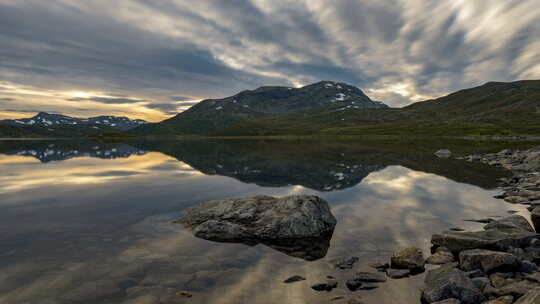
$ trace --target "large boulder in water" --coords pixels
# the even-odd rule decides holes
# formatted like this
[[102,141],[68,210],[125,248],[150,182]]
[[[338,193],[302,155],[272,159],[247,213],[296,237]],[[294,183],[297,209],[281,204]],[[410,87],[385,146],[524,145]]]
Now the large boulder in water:
[[518,248],[527,246],[531,240],[540,238],[524,217],[518,215],[515,215],[493,222],[485,226],[483,231],[465,232],[446,231],[440,234],[434,234],[431,241],[436,247],[443,246],[447,248],[454,253],[458,253],[464,250],[473,249],[483,249],[500,250],[504,251],[513,247]]
[[336,222],[326,201],[316,196],[300,195],[278,198],[263,196],[218,200],[209,201],[187,209],[183,217],[177,222],[182,224],[197,237],[213,241],[228,242],[237,242],[252,245],[261,243],[290,255],[312,260],[325,256]]

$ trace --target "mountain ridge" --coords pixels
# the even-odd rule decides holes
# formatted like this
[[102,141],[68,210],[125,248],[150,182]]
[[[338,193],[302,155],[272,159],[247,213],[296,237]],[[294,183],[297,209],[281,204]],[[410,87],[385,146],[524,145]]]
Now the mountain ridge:
[[358,88],[343,82],[321,81],[298,88],[275,86],[265,86],[252,90],[244,90],[235,95],[219,99],[206,99],[173,117],[156,124],[152,124],[134,129],[134,135],[144,135],[154,133],[188,134],[207,134],[214,133],[242,121],[270,116],[304,111],[324,107],[330,107],[340,111],[352,109],[387,108],[388,106],[381,102],[373,101]]
[[[265,86],[252,90],[244,90],[232,96],[218,99],[206,99],[196,104],[189,109],[159,123],[142,123],[134,128],[119,130],[103,124],[89,132],[87,126],[80,130],[74,125],[55,126],[53,131],[47,131],[27,125],[29,121],[10,120],[10,125],[0,120],[0,137],[35,137],[44,136],[59,137],[66,134],[73,136],[90,136],[118,132],[119,136],[260,136],[362,135],[439,136],[500,135],[504,136],[527,135],[540,135],[540,80],[521,80],[512,82],[487,82],[479,86],[460,90],[441,97],[414,103],[401,108],[391,108],[383,103],[372,100],[358,88],[341,82],[322,81],[299,88],[275,86]],[[100,116],[101,121],[111,116]],[[45,128],[52,125],[45,122]]]
[[49,137],[67,137],[90,136],[98,135],[104,133],[124,132],[137,127],[149,123],[140,119],[131,119],[121,116],[98,116],[86,118],[78,118],[56,113],[40,112],[30,118],[10,119],[0,120],[0,136],[19,135],[31,137],[38,137],[42,136]]

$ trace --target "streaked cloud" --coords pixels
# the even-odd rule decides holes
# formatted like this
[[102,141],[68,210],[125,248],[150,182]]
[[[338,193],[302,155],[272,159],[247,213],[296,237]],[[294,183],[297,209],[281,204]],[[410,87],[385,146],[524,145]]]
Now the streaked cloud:
[[[149,103],[131,103],[131,111],[138,112],[147,119],[161,119],[174,112],[176,104],[167,102],[222,97],[263,85],[297,86],[323,79],[345,81],[364,89],[369,96],[397,107],[491,81],[509,81],[540,77],[540,12],[537,1],[396,0],[386,1],[310,0],[190,1],[178,0],[158,1],[137,0],[115,1],[22,1],[0,0],[0,80],[0,92],[16,97],[20,95],[51,97],[47,100],[41,99],[44,107],[52,106],[69,111],[75,111],[65,99],[91,99],[87,95],[57,98],[56,92],[107,92],[108,100],[92,100],[104,104],[117,104],[122,100],[143,100]],[[21,99],[17,103],[30,107],[30,101]]]
[[102,103],[113,104],[137,103],[144,102],[144,100],[135,99],[127,98],[105,97],[90,97],[86,98],[82,97],[76,97],[67,99],[65,100],[69,101],[93,101]]

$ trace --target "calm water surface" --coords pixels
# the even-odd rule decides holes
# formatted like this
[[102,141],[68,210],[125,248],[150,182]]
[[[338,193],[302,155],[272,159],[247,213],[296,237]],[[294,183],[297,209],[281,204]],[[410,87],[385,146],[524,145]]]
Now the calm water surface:
[[[507,215],[507,210],[516,210],[525,215],[524,209],[492,198],[497,178],[507,174],[497,169],[450,159],[438,159],[432,154],[436,149],[450,147],[440,144],[395,143],[262,141],[215,141],[137,142],[122,144],[81,141],[0,141],[0,303],[301,303],[329,303],[331,298],[341,295],[361,295],[365,303],[418,303],[422,275],[400,280],[389,280],[376,290],[349,292],[343,282],[352,276],[355,270],[370,270],[367,265],[371,261],[389,258],[392,251],[400,247],[418,246],[428,253],[431,234],[456,226],[476,230],[482,226],[462,219]],[[325,257],[309,261],[263,245],[249,246],[242,244],[218,243],[195,238],[181,226],[171,222],[181,216],[183,209],[208,200],[247,196],[259,194],[281,196],[295,194],[316,194],[327,200],[338,222]],[[309,286],[323,280],[328,274],[340,278],[340,286],[330,293],[313,291]],[[331,263],[332,259],[357,255],[361,260],[353,270],[335,270]],[[452,144],[451,149],[459,153],[498,150],[500,145]],[[284,285],[283,280],[292,275],[303,275],[307,281]],[[194,296],[188,299],[175,293],[181,290],[190,291]]]

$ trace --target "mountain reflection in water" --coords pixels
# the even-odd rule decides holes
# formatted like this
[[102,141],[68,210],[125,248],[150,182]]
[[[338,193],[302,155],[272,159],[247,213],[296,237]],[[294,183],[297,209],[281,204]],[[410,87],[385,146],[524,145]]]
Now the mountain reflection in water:
[[[257,303],[328,303],[332,297],[352,294],[342,284],[357,271],[371,271],[367,264],[372,260],[388,259],[394,249],[407,246],[417,246],[428,252],[430,234],[456,226],[466,229],[475,229],[482,226],[462,219],[505,215],[509,208],[525,214],[525,209],[492,198],[497,178],[506,174],[498,169],[451,159],[439,160],[432,153],[439,148],[448,148],[456,154],[500,150],[499,145],[486,147],[472,143],[457,145],[446,142],[429,144],[340,142],[268,141],[200,141],[106,143],[93,141],[0,141],[0,249],[0,303]],[[187,208],[208,200],[249,196],[258,194],[281,196],[295,194],[316,194],[327,200],[338,223],[331,238],[309,243],[260,244],[266,246],[211,242],[197,238],[179,225],[170,224]],[[408,279],[389,281],[376,290],[357,292],[368,303],[418,303],[418,286],[423,279],[422,275]],[[321,294],[308,288],[329,275],[335,276],[341,285],[330,293]],[[330,263],[333,259],[357,255],[361,259],[351,272],[335,270]],[[283,280],[294,274],[308,278],[305,282],[282,284]],[[185,299],[175,294],[180,289],[193,293],[193,298]]]
[[280,187],[292,185],[298,185],[319,191],[334,191],[348,188],[358,184],[369,174],[391,165],[400,165],[416,170],[442,175],[457,181],[471,183],[485,188],[492,187],[496,179],[505,175],[499,170],[455,160],[442,161],[433,155],[433,150],[422,151],[413,147],[409,150],[402,151],[397,145],[389,144],[375,147],[359,144],[334,142],[326,144],[307,142],[259,141],[210,141],[197,140],[193,141],[154,141],[132,142],[128,144],[103,143],[84,141],[17,141],[3,142],[0,146],[0,154],[36,157],[42,162],[60,161],[78,157],[91,157],[107,159],[124,158],[134,155],[143,155],[151,151],[159,152],[173,157],[206,175],[219,175],[232,177],[246,183],[253,183],[265,187]]

